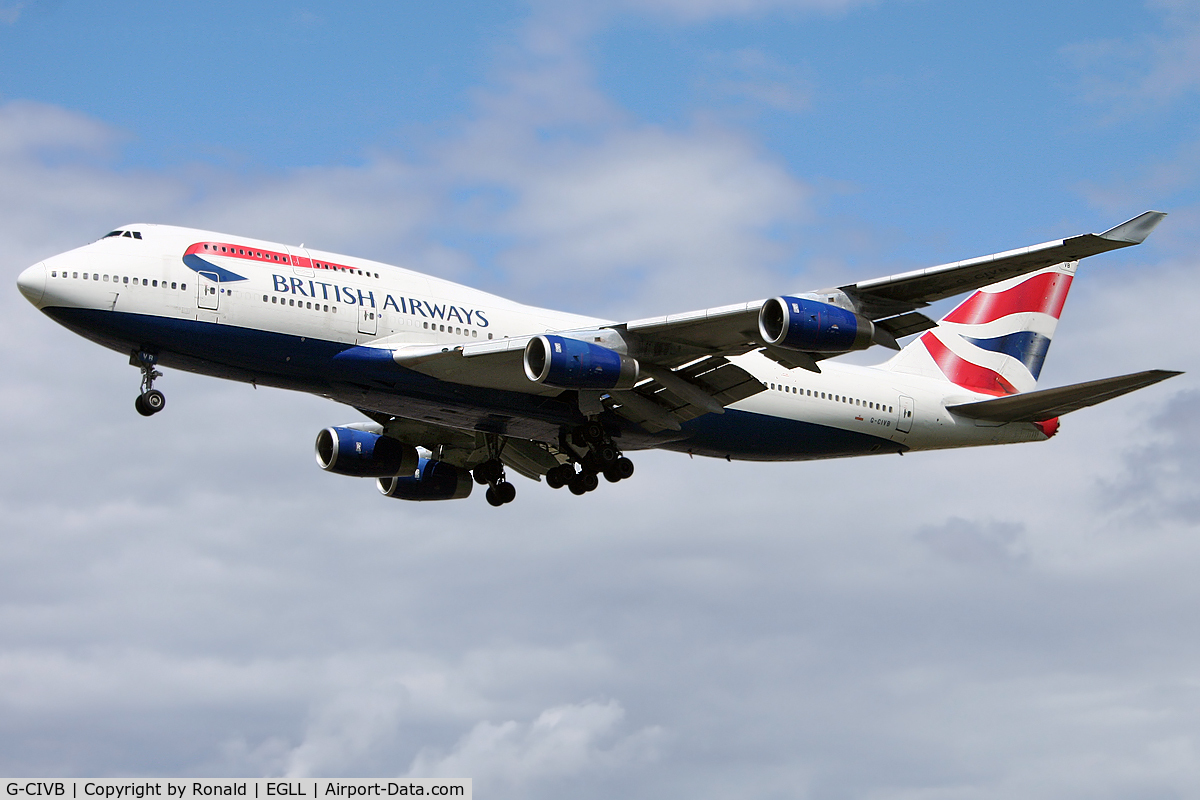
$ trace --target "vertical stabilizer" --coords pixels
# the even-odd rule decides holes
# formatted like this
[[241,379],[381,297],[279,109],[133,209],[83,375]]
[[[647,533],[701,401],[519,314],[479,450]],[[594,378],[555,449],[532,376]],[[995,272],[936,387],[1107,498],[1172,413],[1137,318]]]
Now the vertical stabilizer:
[[941,320],[936,327],[926,332],[883,365],[887,369],[945,380],[970,391],[999,396],[1031,391],[1035,386],[1070,287],[1078,262],[1068,262],[985,287],[973,294]]

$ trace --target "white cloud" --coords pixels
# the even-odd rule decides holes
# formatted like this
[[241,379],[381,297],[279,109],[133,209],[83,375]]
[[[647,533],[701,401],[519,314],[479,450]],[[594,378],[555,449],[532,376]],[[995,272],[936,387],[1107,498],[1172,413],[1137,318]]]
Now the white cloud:
[[654,726],[621,737],[618,732],[625,714],[621,705],[612,700],[605,702],[591,701],[548,708],[527,724],[511,720],[501,723],[479,722],[444,756],[428,749],[419,753],[404,778],[444,778],[471,777],[479,788],[497,796],[521,796],[511,791],[540,782],[569,778],[575,781],[587,780],[591,772],[622,769],[630,763],[655,759],[663,732]]
[[[100,350],[39,316],[10,286],[0,297],[0,431],[9,455],[0,465],[0,768],[12,774],[455,775],[522,797],[697,796],[1055,797],[1190,791],[1197,783],[1195,574],[1200,564],[1192,504],[1192,376],[1067,417],[1058,437],[1041,445],[804,464],[730,464],[665,453],[638,453],[635,479],[582,498],[520,480],[518,504],[495,511],[479,501],[411,505],[378,497],[370,483],[323,474],[312,465],[311,438],[320,427],[358,416],[319,399],[170,373],[168,413],[144,421],[131,410],[137,375],[121,355]],[[811,217],[811,190],[747,136],[702,123],[670,129],[633,120],[595,90],[576,30],[540,20],[455,134],[410,161],[376,153],[361,166],[245,176],[194,167],[154,174],[121,167],[121,134],[89,117],[31,103],[0,106],[0,224],[10,274],[133,218],[212,226],[435,267],[550,301],[570,296],[580,310],[665,310],[766,294],[792,231]],[[1084,265],[1046,367],[1047,385],[1154,366],[1194,370],[1196,350],[1187,328],[1198,273],[1171,231],[1174,215],[1145,247]],[[481,240],[508,274],[473,274],[464,240]],[[1139,513],[1149,498],[1162,513]]]
[[1082,75],[1084,97],[1109,108],[1111,117],[1122,120],[1183,101],[1200,90],[1200,8],[1191,0],[1154,0],[1147,5],[1162,15],[1162,31],[1136,38],[1116,38],[1070,45],[1064,50]]
[[843,13],[854,8],[869,4],[870,0],[645,0],[641,2],[630,2],[626,0],[617,0],[617,7],[641,14],[658,13],[687,22],[697,22],[735,17],[757,17],[780,12]]

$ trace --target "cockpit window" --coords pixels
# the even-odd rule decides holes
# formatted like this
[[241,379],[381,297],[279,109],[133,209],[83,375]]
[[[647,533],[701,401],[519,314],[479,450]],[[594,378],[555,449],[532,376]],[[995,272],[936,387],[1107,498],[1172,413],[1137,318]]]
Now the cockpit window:
[[140,231],[116,230],[107,234],[101,238],[120,237],[125,237],[138,239],[142,239],[142,235]]

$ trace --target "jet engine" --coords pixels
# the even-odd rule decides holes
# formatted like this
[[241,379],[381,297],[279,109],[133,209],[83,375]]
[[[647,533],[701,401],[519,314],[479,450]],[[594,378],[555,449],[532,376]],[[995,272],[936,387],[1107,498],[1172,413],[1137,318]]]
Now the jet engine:
[[865,349],[871,346],[875,331],[873,323],[848,310],[824,302],[789,296],[783,296],[766,300],[759,313],[759,331],[764,343],[785,349],[821,353],[838,353]]
[[470,471],[441,461],[420,458],[418,467],[410,474],[393,477],[380,477],[377,482],[379,491],[386,496],[411,501],[427,501],[460,499],[468,497],[471,493],[474,483]]
[[418,467],[419,457],[415,447],[403,443],[393,438],[367,431],[346,427],[331,427],[321,431],[316,439],[315,452],[318,465],[323,469],[338,474],[356,477],[389,477],[404,474],[410,474]]
[[600,345],[556,335],[540,335],[532,338],[526,346],[524,354],[524,369],[529,380],[556,388],[605,390],[632,388],[639,378],[639,366],[637,360]]

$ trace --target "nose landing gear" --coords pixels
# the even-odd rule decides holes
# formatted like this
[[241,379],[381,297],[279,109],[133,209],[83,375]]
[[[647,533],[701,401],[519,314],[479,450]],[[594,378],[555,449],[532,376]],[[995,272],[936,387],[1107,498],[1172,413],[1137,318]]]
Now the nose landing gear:
[[144,351],[134,351],[131,355],[130,364],[140,368],[142,373],[141,392],[135,401],[135,409],[143,416],[151,416],[162,410],[165,406],[165,395],[160,391],[152,388],[155,379],[163,376],[156,368],[158,355]]

